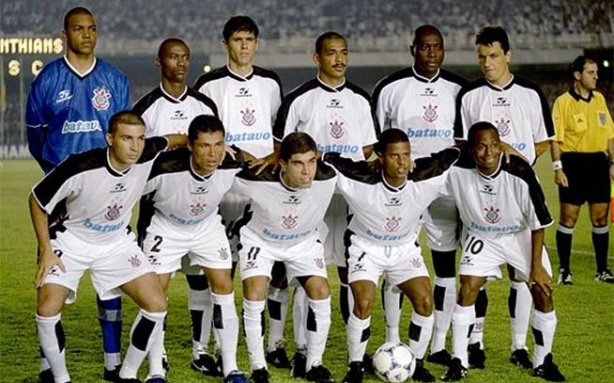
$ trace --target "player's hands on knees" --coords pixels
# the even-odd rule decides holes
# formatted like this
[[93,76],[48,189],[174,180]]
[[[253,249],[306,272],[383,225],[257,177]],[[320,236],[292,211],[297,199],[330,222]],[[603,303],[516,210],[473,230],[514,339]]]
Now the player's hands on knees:
[[532,290],[535,287],[539,288],[546,296],[551,296],[553,289],[552,284],[552,280],[551,276],[547,273],[545,269],[541,264],[537,266],[533,266],[530,275],[529,282],[529,286]]
[[270,168],[271,173],[275,173],[278,169],[280,165],[279,164],[279,154],[276,152],[274,152],[264,157],[251,162],[249,166],[250,169],[257,167],[256,175],[260,174],[268,168]]
[[43,285],[45,278],[51,269],[56,265],[62,272],[66,272],[65,266],[58,256],[50,249],[39,250],[38,262],[38,266],[35,277],[35,288],[39,288]]
[[510,156],[513,155],[519,157],[528,163],[529,161],[518,151],[510,145],[504,142],[501,142],[501,150],[504,155],[505,161],[508,165],[510,162]]
[[555,183],[560,186],[564,187],[568,187],[568,180],[563,170],[562,169],[558,169],[554,171],[555,173]]

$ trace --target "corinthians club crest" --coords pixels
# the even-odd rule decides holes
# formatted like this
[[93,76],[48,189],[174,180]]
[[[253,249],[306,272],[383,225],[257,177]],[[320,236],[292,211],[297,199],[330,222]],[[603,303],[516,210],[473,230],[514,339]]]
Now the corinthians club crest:
[[203,214],[206,206],[206,204],[204,203],[197,202],[197,203],[190,205],[190,209],[189,214],[191,216],[199,216]]
[[425,111],[423,116],[424,120],[425,120],[430,123],[434,122],[438,117],[437,110],[438,106],[436,105],[428,104],[428,106],[422,106]]
[[92,105],[96,110],[100,111],[107,110],[110,105],[109,101],[112,96],[110,92],[106,88],[102,87],[98,87],[93,90]]
[[402,219],[401,217],[397,217],[393,215],[394,216],[388,217],[386,218],[386,222],[384,226],[384,229],[389,232],[393,232],[398,230],[400,226],[400,222]]
[[330,122],[329,121],[330,129],[330,134],[333,138],[337,139],[341,138],[344,134],[344,130],[343,128],[344,122],[336,119],[334,121]]
[[248,106],[246,106],[244,110],[240,110],[242,117],[241,121],[244,125],[249,127],[256,123],[255,110],[256,109],[252,109]]
[[510,132],[510,124],[511,120],[504,118],[499,119],[501,120],[495,120],[495,125],[501,137],[502,136],[507,136]]
[[488,223],[493,224],[494,224],[498,223],[501,219],[501,218],[499,214],[499,209],[492,206],[484,209],[485,213],[485,219]]
[[292,213],[291,213],[286,216],[282,216],[281,226],[286,229],[290,230],[294,229],[297,225],[298,221],[297,222],[298,217],[297,215],[293,216]]
[[218,249],[219,258],[222,260],[227,260],[229,257],[229,252],[227,248],[225,247],[221,247],[223,248]]
[[106,212],[104,217],[109,221],[113,221],[117,219],[121,214],[121,210],[124,206],[117,203],[115,203],[115,204],[107,206],[107,212]]

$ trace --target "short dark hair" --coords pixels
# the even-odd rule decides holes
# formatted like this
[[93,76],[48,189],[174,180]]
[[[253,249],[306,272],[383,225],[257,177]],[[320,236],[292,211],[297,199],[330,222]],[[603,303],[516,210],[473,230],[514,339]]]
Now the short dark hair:
[[315,53],[319,55],[320,54],[322,53],[323,45],[324,45],[324,41],[331,39],[340,39],[346,42],[347,45],[347,41],[345,37],[339,33],[334,31],[329,31],[322,34],[316,39],[315,46]]
[[120,124],[131,125],[136,125],[147,126],[141,116],[131,111],[120,111],[112,116],[109,122],[108,133],[113,135],[117,130]]
[[317,154],[317,146],[315,142],[312,137],[308,134],[303,132],[292,132],[284,138],[281,144],[280,149],[280,159],[286,162],[290,159],[293,154],[299,154],[306,153],[312,151]]
[[499,137],[499,133],[496,127],[492,123],[485,121],[481,121],[474,124],[469,128],[467,138],[468,136],[468,144],[470,148],[473,148],[475,144],[475,135],[479,132],[491,130],[495,132],[498,138]]
[[394,128],[389,129],[381,133],[378,140],[374,145],[374,151],[379,155],[384,155],[386,151],[389,144],[402,143],[406,142],[409,143],[409,139],[406,133],[402,130]]
[[427,31],[433,31],[437,33],[442,39],[443,42],[443,36],[440,30],[436,27],[432,25],[426,24],[420,26],[416,28],[413,34],[412,42],[410,46],[410,50],[413,56],[414,52],[415,46],[419,36],[423,33]]
[[213,133],[219,131],[221,131],[224,136],[225,134],[225,129],[221,120],[213,115],[206,115],[202,114],[195,117],[190,123],[188,130],[188,141],[192,144],[198,137],[199,133]]
[[174,38],[168,38],[163,41],[159,46],[157,57],[162,58],[163,53],[167,46],[168,45],[175,43],[181,44],[185,46],[188,50],[189,53],[190,49],[186,42],[181,39],[172,37]]
[[510,45],[508,36],[506,32],[502,27],[498,26],[487,26],[482,28],[477,32],[475,41],[475,45],[481,45],[492,46],[495,42],[499,42],[505,54],[510,50]]
[[87,8],[82,6],[78,6],[71,9],[65,14],[63,22],[63,26],[64,30],[67,30],[68,28],[69,19],[73,16],[78,15],[88,15],[94,18],[94,16],[92,12]]
[[224,41],[228,42],[233,33],[241,31],[253,33],[257,39],[259,34],[259,29],[254,20],[248,16],[241,15],[237,15],[232,17],[226,21],[224,25],[222,34],[223,34]]
[[580,55],[575,59],[571,65],[571,71],[572,77],[575,72],[583,73],[584,69],[585,64],[596,64],[596,61],[583,55]]

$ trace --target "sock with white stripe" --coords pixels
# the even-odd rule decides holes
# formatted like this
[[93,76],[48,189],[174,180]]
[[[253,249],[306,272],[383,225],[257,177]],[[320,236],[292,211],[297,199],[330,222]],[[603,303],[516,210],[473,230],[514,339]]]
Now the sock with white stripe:
[[38,333],[39,344],[48,362],[56,382],[68,382],[71,380],[66,366],[65,357],[65,338],[61,320],[61,314],[50,317],[44,317],[37,315],[35,317]]
[[264,319],[265,301],[250,301],[244,298],[243,301],[243,324],[246,343],[250,364],[252,370],[258,369],[266,366],[263,341],[264,341]]
[[162,312],[150,312],[140,309],[138,314],[132,326],[130,336],[130,344],[126,353],[119,376],[124,379],[132,379],[136,378],[138,370],[151,348],[152,344],[159,341],[157,337],[161,336],[162,328],[166,315],[166,311]]
[[511,350],[526,349],[526,340],[533,304],[532,296],[527,284],[524,282],[510,281],[510,291],[508,299],[508,306],[511,324],[512,340]]
[[386,342],[400,343],[399,326],[402,310],[402,304],[403,296],[394,285],[391,285],[385,277],[381,292],[382,296],[382,300],[386,325]]
[[307,319],[307,362],[306,360],[307,372],[313,365],[322,365],[322,359],[331,324],[331,300],[329,296],[328,298],[317,300],[309,299],[309,309]]
[[598,227],[592,226],[592,240],[595,253],[596,264],[597,268],[597,272],[600,273],[607,269],[607,263],[609,240],[609,230],[607,224],[606,226]]
[[533,364],[535,368],[543,364],[545,356],[552,352],[552,348],[554,336],[557,324],[557,320],[555,311],[544,313],[534,309],[532,317],[532,328],[535,341],[534,358]]
[[456,302],[456,280],[454,277],[450,278],[444,278],[435,276],[434,281],[434,316],[433,335],[430,350],[431,354],[445,349],[446,337],[451,322],[452,316]]
[[409,329],[409,346],[414,355],[417,359],[423,359],[431,337],[434,320],[434,315],[432,314],[427,317],[420,315],[414,311],[412,314]]
[[560,269],[570,271],[570,266],[571,248],[572,240],[574,229],[573,227],[567,227],[559,223],[556,233],[556,241],[559,260]]
[[363,356],[366,352],[368,341],[370,337],[370,326],[371,318],[370,316],[364,319],[359,319],[351,312],[346,327],[348,342],[349,363],[357,361],[362,362],[363,360]]
[[293,304],[293,323],[295,346],[296,350],[305,350],[307,346],[306,324],[307,320],[308,302],[306,292],[303,287],[299,286],[294,289]]
[[453,313],[452,323],[453,333],[453,357],[456,357],[460,359],[462,364],[465,368],[469,368],[468,359],[468,350],[469,339],[475,320],[475,309],[474,305],[468,306],[461,306],[457,304]]
[[288,288],[280,289],[275,287],[269,286],[267,299],[267,303],[269,316],[268,351],[273,351],[280,345],[284,343],[284,330],[287,317],[288,307]]

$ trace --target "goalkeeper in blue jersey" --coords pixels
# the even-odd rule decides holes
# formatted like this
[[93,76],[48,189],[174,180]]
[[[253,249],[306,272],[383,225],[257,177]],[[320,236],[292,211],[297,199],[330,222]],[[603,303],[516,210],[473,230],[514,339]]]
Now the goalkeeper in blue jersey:
[[[93,14],[85,7],[74,7],[65,14],[62,34],[66,42],[66,52],[64,56],[46,65],[32,83],[27,101],[26,114],[27,133],[30,152],[45,173],[49,172],[71,154],[106,146],[105,136],[111,115],[130,108],[128,80],[125,74],[106,62],[96,57],[94,51],[97,40],[97,27]],[[120,369],[116,368],[120,363],[121,305],[120,297],[109,301],[98,300],[100,325],[102,326],[105,357],[104,379],[112,382]],[[39,382],[54,382],[54,377],[46,360],[43,356],[39,378]],[[49,221],[59,226],[64,215],[60,207]]]

